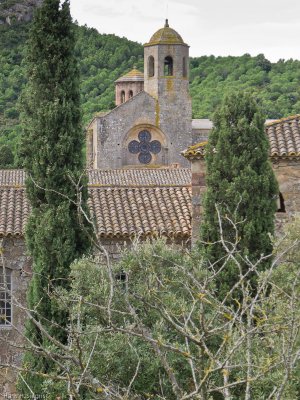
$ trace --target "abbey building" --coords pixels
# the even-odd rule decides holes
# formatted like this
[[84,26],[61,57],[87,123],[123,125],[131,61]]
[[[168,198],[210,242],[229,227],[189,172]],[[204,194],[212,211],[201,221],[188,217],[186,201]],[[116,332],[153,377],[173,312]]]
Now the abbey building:
[[[205,167],[203,142],[207,140],[212,124],[209,120],[192,120],[191,101],[189,93],[189,47],[175,30],[171,29],[166,21],[165,26],[157,31],[144,46],[144,73],[134,69],[116,81],[116,107],[109,112],[98,114],[90,123],[87,129],[87,162],[89,183],[88,187],[89,195],[88,204],[98,238],[107,250],[112,260],[118,260],[122,247],[129,246],[133,238],[145,239],[165,236],[169,241],[189,247],[193,238],[197,237],[202,212],[201,201],[205,188]],[[25,305],[26,291],[31,275],[31,261],[26,252],[24,236],[26,222],[30,213],[30,206],[26,196],[24,170],[0,170],[0,360],[8,365],[20,365],[22,354],[22,338],[19,333],[24,329],[25,316],[19,305]],[[270,144],[270,159],[279,184],[278,211],[276,216],[277,226],[300,212],[300,114],[286,118],[266,123],[266,131]],[[0,368],[0,400],[4,393],[13,393],[15,384],[15,374],[10,370]]]
[[169,166],[175,165],[188,167],[189,163],[180,154],[182,150],[186,148],[198,139],[199,129],[197,129],[198,120],[192,121],[192,109],[189,91],[189,47],[178,33],[170,27],[166,19],[165,26],[157,31],[144,46],[144,73],[134,69],[116,81],[116,108],[109,112],[95,117],[89,125],[87,132],[87,156],[88,166],[93,169],[134,167]]

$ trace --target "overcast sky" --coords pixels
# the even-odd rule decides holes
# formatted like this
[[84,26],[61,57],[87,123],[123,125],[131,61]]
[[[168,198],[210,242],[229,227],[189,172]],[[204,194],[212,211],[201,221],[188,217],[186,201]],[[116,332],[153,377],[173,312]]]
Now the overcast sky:
[[165,18],[168,17],[170,26],[180,33],[186,43],[190,44],[190,56],[212,55],[241,55],[247,53],[255,55],[263,52],[270,61],[275,61],[281,58],[287,59],[291,58],[300,59],[300,0],[141,0],[70,0],[73,19],[78,21],[80,25],[87,24],[88,27],[94,27],[101,33],[113,33],[141,43],[147,42],[155,31],[163,26]]

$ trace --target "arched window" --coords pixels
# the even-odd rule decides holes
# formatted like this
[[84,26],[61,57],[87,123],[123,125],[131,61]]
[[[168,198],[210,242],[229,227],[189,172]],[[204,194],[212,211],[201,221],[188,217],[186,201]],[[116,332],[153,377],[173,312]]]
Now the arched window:
[[168,56],[166,56],[164,62],[164,76],[173,76],[173,61],[172,57]]
[[132,98],[133,96],[133,92],[131,89],[129,92],[129,98]]
[[285,207],[284,198],[281,192],[280,191],[278,198],[278,203],[277,201],[278,207],[277,212],[280,212],[285,213],[286,211]]
[[183,57],[183,66],[182,64],[183,77],[187,77],[187,64],[186,59],[187,58]]
[[154,58],[153,56],[149,56],[148,61],[148,75],[149,77],[153,77],[154,75]]
[[12,322],[12,315],[11,292],[11,270],[1,266],[0,269],[0,328],[3,327],[10,326]]
[[125,91],[121,91],[121,103],[124,103],[125,101]]

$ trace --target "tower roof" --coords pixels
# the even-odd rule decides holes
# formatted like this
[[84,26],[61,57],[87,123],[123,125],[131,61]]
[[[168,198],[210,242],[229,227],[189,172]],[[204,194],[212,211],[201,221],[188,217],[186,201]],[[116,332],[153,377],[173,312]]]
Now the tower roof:
[[133,69],[123,76],[117,79],[115,82],[134,81],[132,82],[140,81],[144,81],[144,74],[134,67]]
[[169,45],[176,44],[186,45],[183,40],[179,33],[177,32],[173,29],[169,27],[168,21],[166,18],[165,26],[157,31],[153,35],[148,43],[144,44],[144,46],[150,46],[154,45],[163,44]]

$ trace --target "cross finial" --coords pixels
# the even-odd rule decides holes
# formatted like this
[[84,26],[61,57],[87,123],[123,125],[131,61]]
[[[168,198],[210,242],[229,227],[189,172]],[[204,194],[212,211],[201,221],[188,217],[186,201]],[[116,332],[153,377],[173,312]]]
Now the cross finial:
[[168,19],[166,19],[165,22],[165,27],[169,27]]

